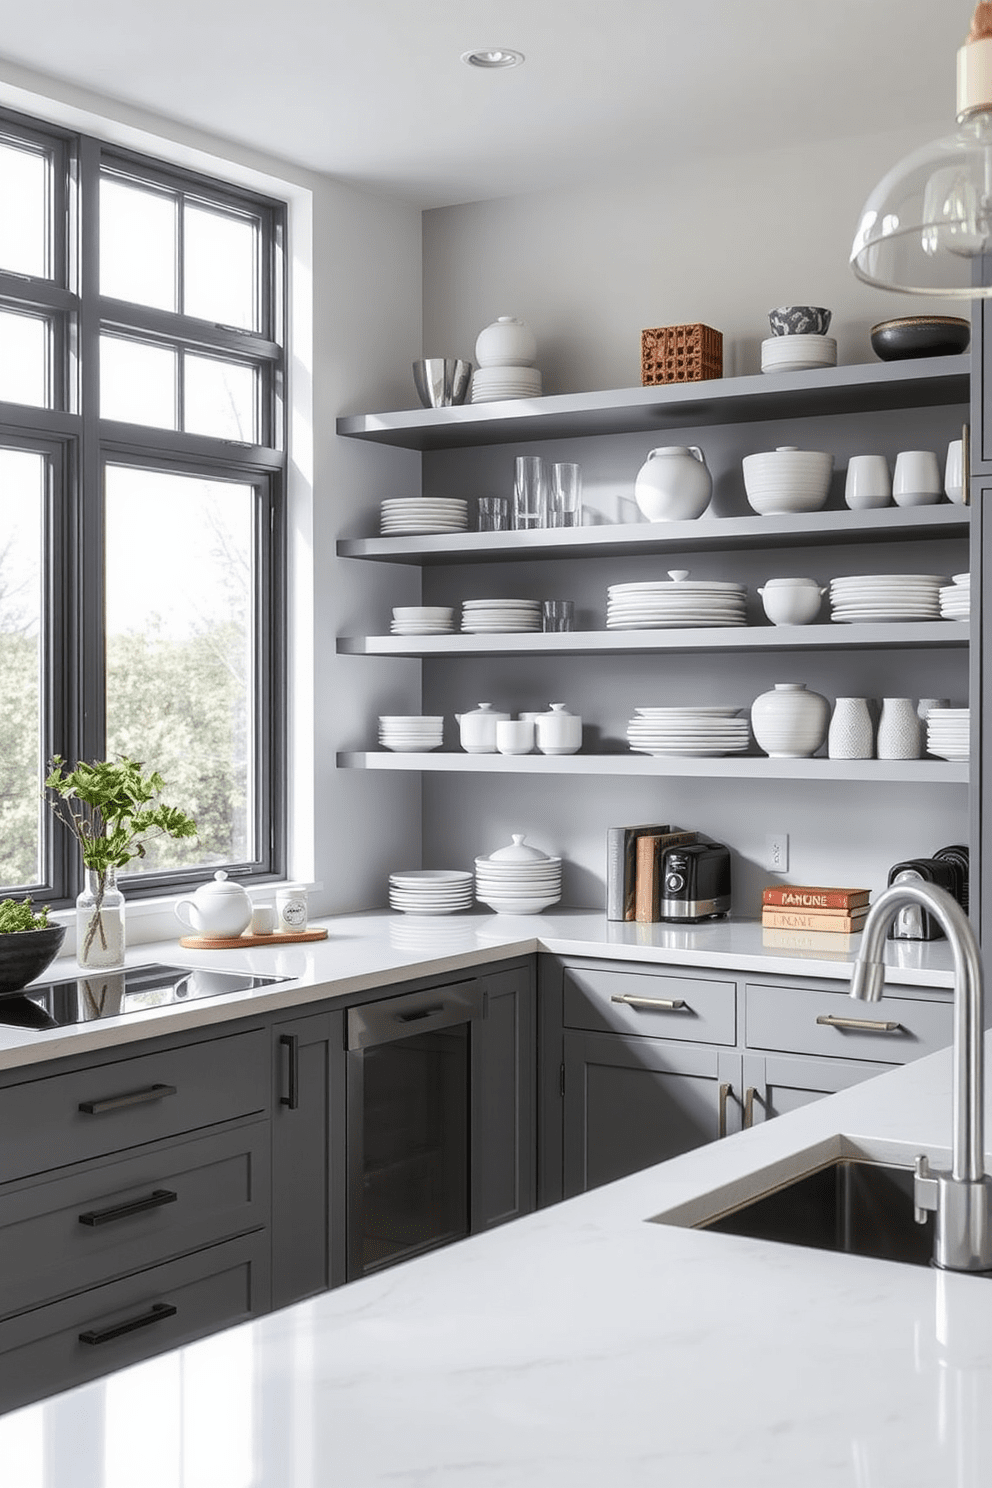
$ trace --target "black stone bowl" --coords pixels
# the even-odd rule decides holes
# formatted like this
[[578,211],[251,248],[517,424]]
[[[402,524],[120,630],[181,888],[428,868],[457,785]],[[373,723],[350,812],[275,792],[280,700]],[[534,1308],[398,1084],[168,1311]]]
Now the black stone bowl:
[[42,973],[58,954],[66,934],[66,926],[56,925],[41,929],[0,934],[0,995],[21,991],[27,984]]
[[871,345],[878,357],[885,361],[921,357],[961,354],[966,350],[970,341],[971,327],[969,320],[958,317],[930,316],[911,316],[878,323],[870,332]]

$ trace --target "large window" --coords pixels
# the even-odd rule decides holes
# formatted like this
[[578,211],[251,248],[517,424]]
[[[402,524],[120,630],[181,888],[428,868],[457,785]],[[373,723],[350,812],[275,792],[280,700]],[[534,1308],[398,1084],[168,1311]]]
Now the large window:
[[42,780],[54,753],[73,761],[128,755],[166,777],[166,799],[194,816],[198,838],[160,844],[123,879],[129,894],[158,892],[220,866],[243,878],[278,876],[284,869],[284,452],[283,211],[280,204],[77,135],[0,112],[0,893],[29,893],[52,904],[68,903],[79,888],[78,854],[42,801]]

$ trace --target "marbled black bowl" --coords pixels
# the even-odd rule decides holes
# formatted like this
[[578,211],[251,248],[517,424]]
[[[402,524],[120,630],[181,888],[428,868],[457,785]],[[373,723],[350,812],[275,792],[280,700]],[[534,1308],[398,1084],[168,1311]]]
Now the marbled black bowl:
[[41,929],[0,934],[0,995],[17,992],[42,973],[59,952],[66,933],[65,925],[56,925]]
[[809,306],[783,306],[769,312],[768,318],[773,335],[778,336],[805,334],[825,335],[828,331],[832,315],[831,310],[823,307]]
[[960,354],[966,350],[970,341],[971,327],[969,320],[958,317],[925,315],[899,318],[880,323],[873,327],[870,334],[872,348],[883,361],[922,357]]

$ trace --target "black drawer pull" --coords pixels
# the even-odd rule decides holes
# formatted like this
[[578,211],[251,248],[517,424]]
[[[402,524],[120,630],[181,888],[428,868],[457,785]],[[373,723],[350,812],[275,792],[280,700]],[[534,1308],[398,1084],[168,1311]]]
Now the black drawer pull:
[[177,1086],[158,1083],[144,1089],[104,1099],[80,1102],[78,1110],[86,1114],[98,1114],[135,1105],[156,1101],[168,1096],[177,1094]]
[[296,1110],[299,1106],[299,1037],[295,1035],[284,1035],[280,1035],[280,1045],[286,1047],[288,1051],[288,1094],[280,1096],[280,1104],[291,1110]]
[[85,1330],[78,1335],[79,1341],[88,1345],[98,1345],[176,1315],[178,1310],[174,1304],[155,1303],[148,1312],[103,1329]]
[[98,1210],[92,1210],[78,1215],[79,1223],[92,1227],[114,1222],[146,1211],[158,1208],[176,1201],[179,1195],[174,1191],[159,1189],[143,1198]]
[[445,1013],[445,1005],[441,1004],[420,1010],[396,1014],[397,1020],[403,1024],[426,1019]]

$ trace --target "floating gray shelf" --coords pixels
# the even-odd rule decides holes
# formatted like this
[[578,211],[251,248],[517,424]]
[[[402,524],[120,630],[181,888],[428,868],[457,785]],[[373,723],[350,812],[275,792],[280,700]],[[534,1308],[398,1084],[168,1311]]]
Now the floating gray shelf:
[[745,756],[700,757],[680,756],[659,757],[629,753],[546,756],[538,754],[507,756],[496,754],[476,755],[440,751],[432,753],[392,753],[388,751],[339,752],[336,763],[343,768],[394,771],[570,775],[703,777],[834,782],[849,781],[907,784],[968,784],[969,763],[932,760],[900,761],[879,760],[781,759]]
[[897,362],[861,364],[794,373],[764,374],[661,386],[589,392],[435,409],[419,409],[339,417],[336,424],[338,435],[421,451],[606,434],[657,431],[813,415],[828,415],[968,402],[971,358],[968,354]]

